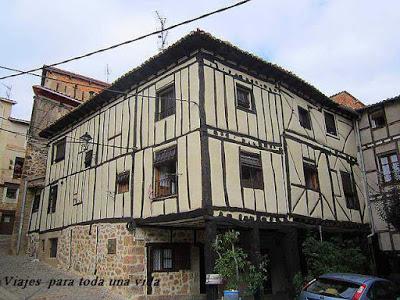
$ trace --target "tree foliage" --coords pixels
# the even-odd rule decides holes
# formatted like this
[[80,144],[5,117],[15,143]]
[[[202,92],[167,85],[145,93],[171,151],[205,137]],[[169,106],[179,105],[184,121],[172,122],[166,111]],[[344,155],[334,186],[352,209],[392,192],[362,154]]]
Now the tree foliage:
[[218,256],[215,263],[214,270],[224,278],[225,282],[225,288],[230,289],[237,290],[242,287],[244,288],[246,294],[254,294],[262,285],[267,276],[267,269],[268,261],[265,257],[261,257],[258,259],[259,263],[255,265],[248,260],[248,256],[242,248],[238,247],[239,237],[239,232],[231,230],[233,231],[228,231],[223,234],[219,234],[214,242],[213,247]]
[[400,193],[399,188],[396,186],[389,191],[383,194],[381,199],[376,202],[377,209],[380,216],[384,221],[391,225],[398,231],[400,231]]

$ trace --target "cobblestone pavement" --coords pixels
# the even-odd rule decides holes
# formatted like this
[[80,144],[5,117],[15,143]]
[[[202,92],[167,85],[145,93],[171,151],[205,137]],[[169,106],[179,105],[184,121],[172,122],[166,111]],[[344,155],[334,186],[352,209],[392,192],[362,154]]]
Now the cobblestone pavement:
[[[102,299],[119,300],[125,299],[120,296],[113,294],[110,290],[104,287],[90,287],[79,286],[79,281],[81,276],[63,271],[38,261],[34,262],[31,258],[24,256],[11,256],[7,254],[7,248],[9,241],[4,236],[0,236],[0,300],[34,299],[39,300],[62,299],[60,300],[79,299],[98,300]],[[74,286],[54,286],[49,289],[48,287],[52,279],[70,279],[74,280]],[[23,283],[19,280],[24,280],[29,279],[40,280],[40,284],[23,288],[23,286],[17,286]],[[12,282],[7,284],[6,279]],[[84,279],[89,278],[85,276]]]

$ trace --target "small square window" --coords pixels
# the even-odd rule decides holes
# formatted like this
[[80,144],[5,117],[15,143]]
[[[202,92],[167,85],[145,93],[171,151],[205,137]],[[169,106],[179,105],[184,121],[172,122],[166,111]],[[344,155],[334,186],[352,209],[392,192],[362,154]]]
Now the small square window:
[[243,86],[239,85],[236,86],[237,108],[248,110],[253,110],[252,95],[252,90]]
[[115,238],[113,239],[108,239],[107,242],[107,253],[110,254],[116,254],[116,240]]
[[319,191],[319,187],[318,172],[317,168],[314,164],[308,163],[304,162],[306,163],[303,163],[304,172],[305,180],[305,185],[307,189],[310,189],[315,191]]
[[326,112],[324,112],[325,122],[326,127],[326,131],[327,133],[335,136],[337,135],[337,131],[336,126],[335,117],[332,113]]
[[259,189],[264,189],[262,166],[261,159],[260,155],[246,152],[242,152],[240,155],[241,173],[242,187],[246,188]]
[[156,119],[157,121],[165,118],[171,115],[174,115],[176,110],[176,106],[175,91],[174,85],[171,85],[157,92],[156,97]]
[[303,108],[299,106],[298,108],[299,120],[300,124],[303,128],[311,130],[311,121],[310,112],[306,109]]
[[370,117],[372,128],[380,128],[385,126],[386,124],[385,114],[383,109],[380,109],[370,114]]
[[124,193],[129,191],[129,184],[130,172],[128,171],[127,171],[117,174],[116,182],[117,184],[117,194],[119,194]]
[[6,198],[12,199],[16,199],[17,198],[18,188],[19,187],[11,186],[7,186],[6,191]]
[[58,240],[58,238],[51,238],[49,239],[50,243],[50,257],[52,258],[56,258],[57,256]]

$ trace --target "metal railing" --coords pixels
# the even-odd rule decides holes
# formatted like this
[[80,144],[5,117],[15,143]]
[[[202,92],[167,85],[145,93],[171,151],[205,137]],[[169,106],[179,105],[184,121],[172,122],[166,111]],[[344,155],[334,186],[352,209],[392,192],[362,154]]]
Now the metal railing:
[[155,198],[157,198],[166,197],[177,193],[177,186],[178,178],[176,174],[163,174],[161,179],[155,181],[155,190],[154,188]]

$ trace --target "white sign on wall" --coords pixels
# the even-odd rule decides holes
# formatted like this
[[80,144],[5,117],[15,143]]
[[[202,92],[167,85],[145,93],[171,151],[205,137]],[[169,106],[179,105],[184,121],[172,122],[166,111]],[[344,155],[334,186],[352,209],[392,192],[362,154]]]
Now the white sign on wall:
[[206,284],[209,285],[219,285],[223,283],[223,279],[221,275],[219,274],[206,274]]

